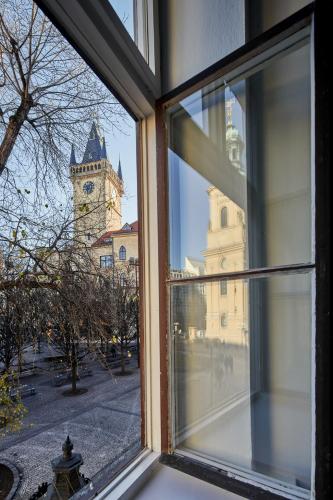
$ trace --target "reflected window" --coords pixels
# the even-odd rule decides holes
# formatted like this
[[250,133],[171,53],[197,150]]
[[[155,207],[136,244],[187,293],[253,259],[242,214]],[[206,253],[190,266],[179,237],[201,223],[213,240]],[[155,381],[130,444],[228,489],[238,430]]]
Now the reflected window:
[[228,211],[227,207],[223,207],[221,210],[221,227],[223,228],[228,226]]
[[226,328],[228,326],[228,322],[227,313],[223,313],[221,316],[221,326],[222,328]]

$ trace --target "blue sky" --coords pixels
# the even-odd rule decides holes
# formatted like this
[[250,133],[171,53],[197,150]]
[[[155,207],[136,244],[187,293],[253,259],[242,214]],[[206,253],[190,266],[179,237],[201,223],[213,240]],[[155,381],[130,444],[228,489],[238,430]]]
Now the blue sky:
[[112,134],[106,135],[106,142],[108,158],[111,162],[114,169],[117,170],[118,166],[119,156],[121,161],[123,178],[125,189],[125,193],[122,200],[122,205],[123,223],[131,223],[137,219],[137,198],[136,145],[135,121],[130,117],[128,117],[128,125],[123,133],[116,130]]

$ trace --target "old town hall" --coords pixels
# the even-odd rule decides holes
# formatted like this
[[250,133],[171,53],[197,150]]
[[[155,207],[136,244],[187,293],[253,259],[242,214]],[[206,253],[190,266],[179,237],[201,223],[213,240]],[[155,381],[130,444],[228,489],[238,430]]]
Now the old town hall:
[[138,220],[131,223],[122,223],[122,198],[124,194],[124,184],[120,159],[116,172],[108,158],[105,139],[102,135],[97,124],[93,122],[83,157],[82,162],[77,162],[73,145],[71,153],[69,170],[73,189],[73,196],[75,227],[75,238],[79,241],[92,249],[94,257],[102,268],[109,268],[122,263],[137,263],[138,255]]

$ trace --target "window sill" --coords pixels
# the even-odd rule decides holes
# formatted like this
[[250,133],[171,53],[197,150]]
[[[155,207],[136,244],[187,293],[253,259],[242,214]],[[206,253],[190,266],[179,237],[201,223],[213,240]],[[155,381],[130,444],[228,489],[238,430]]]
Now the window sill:
[[147,477],[151,472],[154,466],[159,460],[160,454],[147,449],[142,451],[138,457],[130,463],[128,467],[124,470],[102,491],[96,496],[96,500],[115,500],[129,498],[133,492],[143,484],[147,479]]

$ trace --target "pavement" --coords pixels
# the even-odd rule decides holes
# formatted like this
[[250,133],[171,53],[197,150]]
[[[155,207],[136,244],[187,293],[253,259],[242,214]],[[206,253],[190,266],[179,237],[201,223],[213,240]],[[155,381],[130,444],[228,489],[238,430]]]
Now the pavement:
[[[42,482],[52,480],[51,460],[62,454],[62,444],[68,434],[74,445],[74,451],[81,453],[84,463],[80,470],[86,477],[93,479],[101,476],[101,471],[106,470],[109,479],[122,457],[129,459],[135,456],[140,448],[141,417],[140,412],[140,388],[139,371],[136,366],[136,359],[132,358],[131,363],[126,367],[132,374],[125,376],[117,376],[118,368],[112,372],[105,370],[95,360],[86,360],[93,372],[92,376],[84,378],[78,382],[78,387],[85,387],[89,391],[78,396],[64,396],[63,392],[71,385],[56,387],[52,385],[52,373],[43,370],[37,375],[25,377],[22,383],[32,384],[36,387],[37,395],[27,396],[22,401],[29,411],[24,421],[23,428],[18,432],[0,439],[0,457],[16,465],[22,473],[22,480],[15,499],[27,500]],[[42,366],[43,352],[36,361],[37,365]]]

